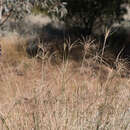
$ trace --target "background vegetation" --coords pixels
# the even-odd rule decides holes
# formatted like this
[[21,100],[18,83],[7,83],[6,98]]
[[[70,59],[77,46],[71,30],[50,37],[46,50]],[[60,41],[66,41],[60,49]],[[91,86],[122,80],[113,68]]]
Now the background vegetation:
[[13,12],[13,16],[17,19],[16,20],[20,19],[26,15],[24,14],[28,14],[32,12],[32,11],[35,13],[41,12],[42,13],[47,14],[53,18],[55,19],[53,20],[59,19],[64,21],[68,24],[67,25],[77,26],[86,30],[86,34],[91,34],[94,30],[92,29],[96,26],[97,29],[101,28],[101,26],[110,27],[114,24],[112,23],[121,22],[123,19],[123,15],[128,12],[127,11],[124,5],[128,4],[130,2],[126,0],[105,0],[107,1],[99,0],[81,0],[83,1],[78,0],[74,1],[75,0],[36,0],[38,1],[32,0],[26,1],[16,0],[18,1],[12,0],[3,0],[3,12],[8,13],[6,12],[10,13]]

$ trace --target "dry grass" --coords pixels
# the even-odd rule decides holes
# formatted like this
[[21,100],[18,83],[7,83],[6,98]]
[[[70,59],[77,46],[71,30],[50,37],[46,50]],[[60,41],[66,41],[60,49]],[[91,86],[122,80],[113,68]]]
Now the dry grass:
[[2,48],[2,57],[0,57],[4,59],[2,60],[9,61],[7,62],[12,63],[12,61],[16,61],[17,62],[24,59],[25,56],[26,58],[26,47],[25,49],[26,45],[25,47],[26,43],[26,39],[21,38],[17,35],[15,33],[12,37],[12,35],[10,35],[6,37],[4,37],[0,39],[0,43]]
[[82,62],[78,62],[68,59],[60,64],[56,65],[51,64],[50,60],[46,61],[39,62],[35,59],[28,59],[25,52],[24,46],[25,40],[15,37],[9,37],[7,38],[2,38],[1,42],[2,46],[3,54],[1,58],[0,65],[0,130],[67,130],[130,130],[130,82],[129,78],[122,78],[120,74],[122,70],[122,65],[118,60],[116,64],[117,70],[112,69],[112,68],[99,62],[101,58],[103,63],[103,56],[105,53],[100,56],[99,53],[95,53],[98,47],[90,42],[84,42],[84,53],[85,55]]

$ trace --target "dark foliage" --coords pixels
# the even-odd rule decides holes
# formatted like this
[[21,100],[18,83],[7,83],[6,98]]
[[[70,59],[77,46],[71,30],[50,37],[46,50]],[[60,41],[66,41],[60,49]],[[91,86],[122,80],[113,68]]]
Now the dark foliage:
[[86,34],[90,34],[96,29],[100,29],[104,26],[110,27],[113,23],[117,22],[121,22],[123,20],[123,16],[127,11],[125,7],[125,5],[129,3],[129,0],[27,0],[29,1],[21,0],[4,0],[3,7],[7,7],[6,8],[2,8],[7,10],[7,12],[11,12],[9,11],[12,10],[13,14],[17,20],[22,18],[24,15],[25,14],[31,13],[31,12],[35,7],[40,8],[40,9],[44,14],[46,11],[46,14],[55,19],[56,18],[57,19],[64,20],[67,24],[67,26],[76,26],[87,29],[86,30]]
[[61,1],[67,2],[67,6],[68,14],[65,20],[73,25],[82,27],[86,28],[87,33],[90,34],[91,34],[94,27],[99,29],[100,28],[103,26],[105,26],[109,27],[115,22],[119,22],[123,20],[123,17],[122,17],[127,11],[124,5],[123,7],[123,5],[128,3],[128,1],[127,0],[63,0]]

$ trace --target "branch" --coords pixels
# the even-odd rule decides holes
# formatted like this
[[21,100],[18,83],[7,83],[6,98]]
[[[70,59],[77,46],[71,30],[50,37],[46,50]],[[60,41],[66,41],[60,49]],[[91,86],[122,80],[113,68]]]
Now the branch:
[[1,24],[0,22],[0,26],[1,26],[8,20],[12,13],[13,9],[10,11],[10,13],[5,19]]

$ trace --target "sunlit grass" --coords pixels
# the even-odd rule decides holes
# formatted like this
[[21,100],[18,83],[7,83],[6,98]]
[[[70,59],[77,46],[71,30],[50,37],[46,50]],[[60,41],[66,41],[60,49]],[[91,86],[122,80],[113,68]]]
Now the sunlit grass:
[[[107,57],[114,60],[114,57],[104,50],[103,49],[103,54],[98,51],[98,46],[91,41],[92,40],[87,41],[87,39],[81,40],[80,43],[84,48],[82,53],[84,54],[80,61],[75,61],[69,56],[63,55],[61,64],[52,64],[51,55],[45,62],[43,57],[40,61],[35,58],[29,59],[27,56],[25,49],[25,42],[23,39],[15,37],[11,38],[10,37],[1,39],[3,52],[2,59],[0,62],[0,71],[1,69],[0,78],[0,130],[19,130],[17,129],[30,130],[32,129],[37,130],[96,130],[108,129],[109,130],[129,130],[130,126],[130,98],[130,82],[129,78],[123,77],[123,79],[121,75],[122,71],[126,71],[124,62],[119,59],[115,62],[116,69],[107,63],[107,58],[105,61],[105,55],[112,57]],[[69,47],[70,55],[74,46],[70,46],[66,43]],[[16,63],[15,65],[10,62],[15,61]],[[64,53],[66,53],[65,48],[64,49]]]

